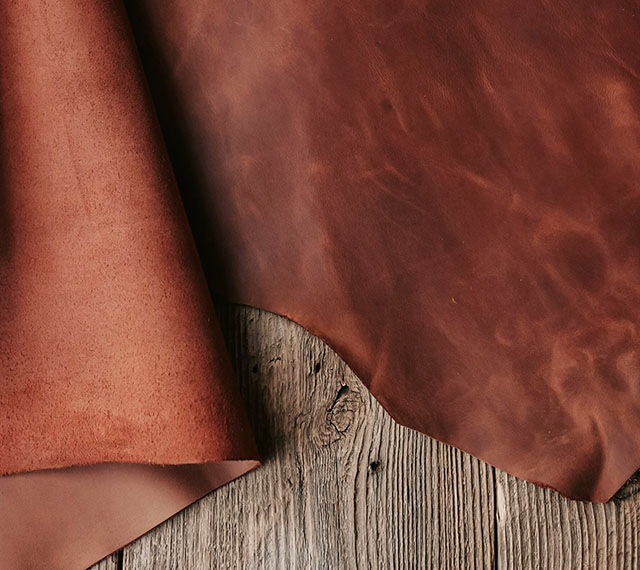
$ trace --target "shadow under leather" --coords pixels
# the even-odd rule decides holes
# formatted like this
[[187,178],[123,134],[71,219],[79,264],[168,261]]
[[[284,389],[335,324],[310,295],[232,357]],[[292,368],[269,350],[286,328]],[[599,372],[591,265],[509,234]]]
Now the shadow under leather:
[[261,463],[268,461],[276,456],[275,439],[274,435],[269,428],[272,424],[269,420],[273,413],[268,404],[264,392],[267,379],[254,373],[248,373],[247,369],[239,366],[239,362],[255,362],[259,355],[253,354],[244,341],[244,335],[237,335],[237,330],[233,325],[234,306],[239,307],[240,305],[217,300],[215,305],[227,349],[230,354],[239,354],[240,358],[231,358],[234,374],[238,382],[238,387],[243,401],[247,407],[248,420],[253,432]]
[[[224,282],[224,277],[219,270],[221,263],[227,253],[222,245],[222,235],[217,229],[217,222],[226,212],[215,211],[215,203],[206,197],[210,190],[197,157],[193,139],[188,136],[189,123],[186,111],[180,104],[178,92],[169,72],[164,50],[159,48],[163,39],[154,35],[152,21],[143,5],[133,0],[124,2],[158,117],[166,148],[167,148],[180,193],[204,272],[212,295],[215,300],[219,299],[219,293]],[[207,156],[208,165],[219,163],[217,156]]]
[[[165,50],[160,49],[161,38],[154,35],[154,28],[144,6],[135,0],[129,0],[124,2],[150,90],[164,140],[169,155],[181,198],[189,223],[203,271],[221,323],[226,346],[229,351],[235,339],[230,337],[230,329],[224,322],[229,320],[228,304],[219,293],[225,289],[224,275],[218,269],[224,265],[225,248],[221,246],[223,239],[218,229],[218,222],[226,213],[216,210],[214,201],[206,198],[210,190],[192,139],[188,134],[189,124],[186,111],[181,105],[176,87],[171,78],[165,56]],[[261,397],[247,397],[247,391],[259,391],[259,387],[250,385],[250,378],[243,377],[240,370],[234,364],[234,371],[245,403],[251,402],[252,408],[247,415],[255,437],[260,456],[264,462],[274,455],[271,436],[265,429],[268,407]],[[209,156],[208,164],[218,162],[217,156]]]
[[222,461],[200,464],[167,466],[118,463],[107,463],[9,475],[0,478],[0,502],[3,512],[0,522],[0,568],[82,570],[137,538],[206,494],[257,467],[258,461]]

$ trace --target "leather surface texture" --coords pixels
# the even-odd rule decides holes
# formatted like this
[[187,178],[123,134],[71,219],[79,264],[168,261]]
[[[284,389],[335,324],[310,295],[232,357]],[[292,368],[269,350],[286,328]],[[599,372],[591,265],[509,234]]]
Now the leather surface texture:
[[21,1],[0,0],[0,376],[0,506],[0,568],[10,570],[40,569],[69,570],[84,568],[139,536],[206,493],[256,466],[257,453],[248,421],[236,392],[228,357],[169,162],[124,7],[119,3],[93,0]]
[[515,475],[579,499],[606,501],[640,465],[640,233],[640,19],[638,2],[618,0],[540,2],[488,1],[356,1],[338,5],[317,0],[275,2],[170,0],[161,4],[137,0],[129,8],[171,155],[205,267],[218,289],[229,299],[286,315],[327,341],[341,355],[397,421],[460,448]]

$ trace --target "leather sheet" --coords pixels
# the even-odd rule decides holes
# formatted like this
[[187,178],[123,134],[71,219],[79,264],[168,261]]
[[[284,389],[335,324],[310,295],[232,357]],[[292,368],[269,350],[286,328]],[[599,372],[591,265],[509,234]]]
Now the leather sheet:
[[37,569],[70,570],[84,568],[139,536],[204,494],[256,466],[257,454],[249,425],[235,390],[227,355],[163,143],[125,11],[120,3],[89,0],[45,2],[0,0],[0,176],[2,181],[0,206],[0,475],[0,496],[0,568],[10,570]]
[[640,85],[640,19],[638,3],[616,0],[540,2],[488,1],[358,1],[338,5],[317,0],[268,2],[170,0],[161,4],[140,0],[132,3],[132,18],[183,193],[190,195],[194,233],[203,250],[216,252],[206,263],[227,298],[288,316],[334,346],[396,420],[469,452],[513,474],[579,499],[605,501],[640,467]]
[[[36,556],[28,526],[4,528],[4,567],[80,567],[122,545],[209,490],[255,466],[257,453],[233,383],[201,266],[214,292],[229,300],[268,309],[296,321],[334,347],[397,421],[466,451],[510,473],[579,500],[607,501],[640,465],[640,231],[640,6],[634,1],[356,1],[335,4],[312,0],[255,3],[241,0],[131,0],[124,9],[116,0],[0,1],[5,31],[0,36],[0,180],[0,360],[4,383],[0,395],[1,473],[22,473],[0,479],[0,499],[41,526]],[[59,525],[79,513],[87,526]],[[59,492],[77,498],[60,503]],[[102,487],[111,491],[93,502]]]

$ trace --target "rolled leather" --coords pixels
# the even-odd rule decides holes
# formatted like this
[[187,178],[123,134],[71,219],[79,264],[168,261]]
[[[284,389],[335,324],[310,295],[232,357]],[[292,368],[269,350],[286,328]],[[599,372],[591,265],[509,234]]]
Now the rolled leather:
[[248,422],[235,389],[228,357],[168,159],[124,8],[120,3],[95,0],[23,1],[0,0],[0,180],[0,443],[0,569],[82,569],[129,542],[216,487],[256,466],[257,454]]

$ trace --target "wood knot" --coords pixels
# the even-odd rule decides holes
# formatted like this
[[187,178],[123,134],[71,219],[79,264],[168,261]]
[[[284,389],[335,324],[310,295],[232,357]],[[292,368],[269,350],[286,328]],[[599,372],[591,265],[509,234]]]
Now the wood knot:
[[354,423],[358,411],[361,407],[363,403],[362,398],[358,391],[351,390],[349,386],[345,384],[340,386],[331,404],[327,407],[325,427],[326,431],[326,435],[331,442],[342,437]]

